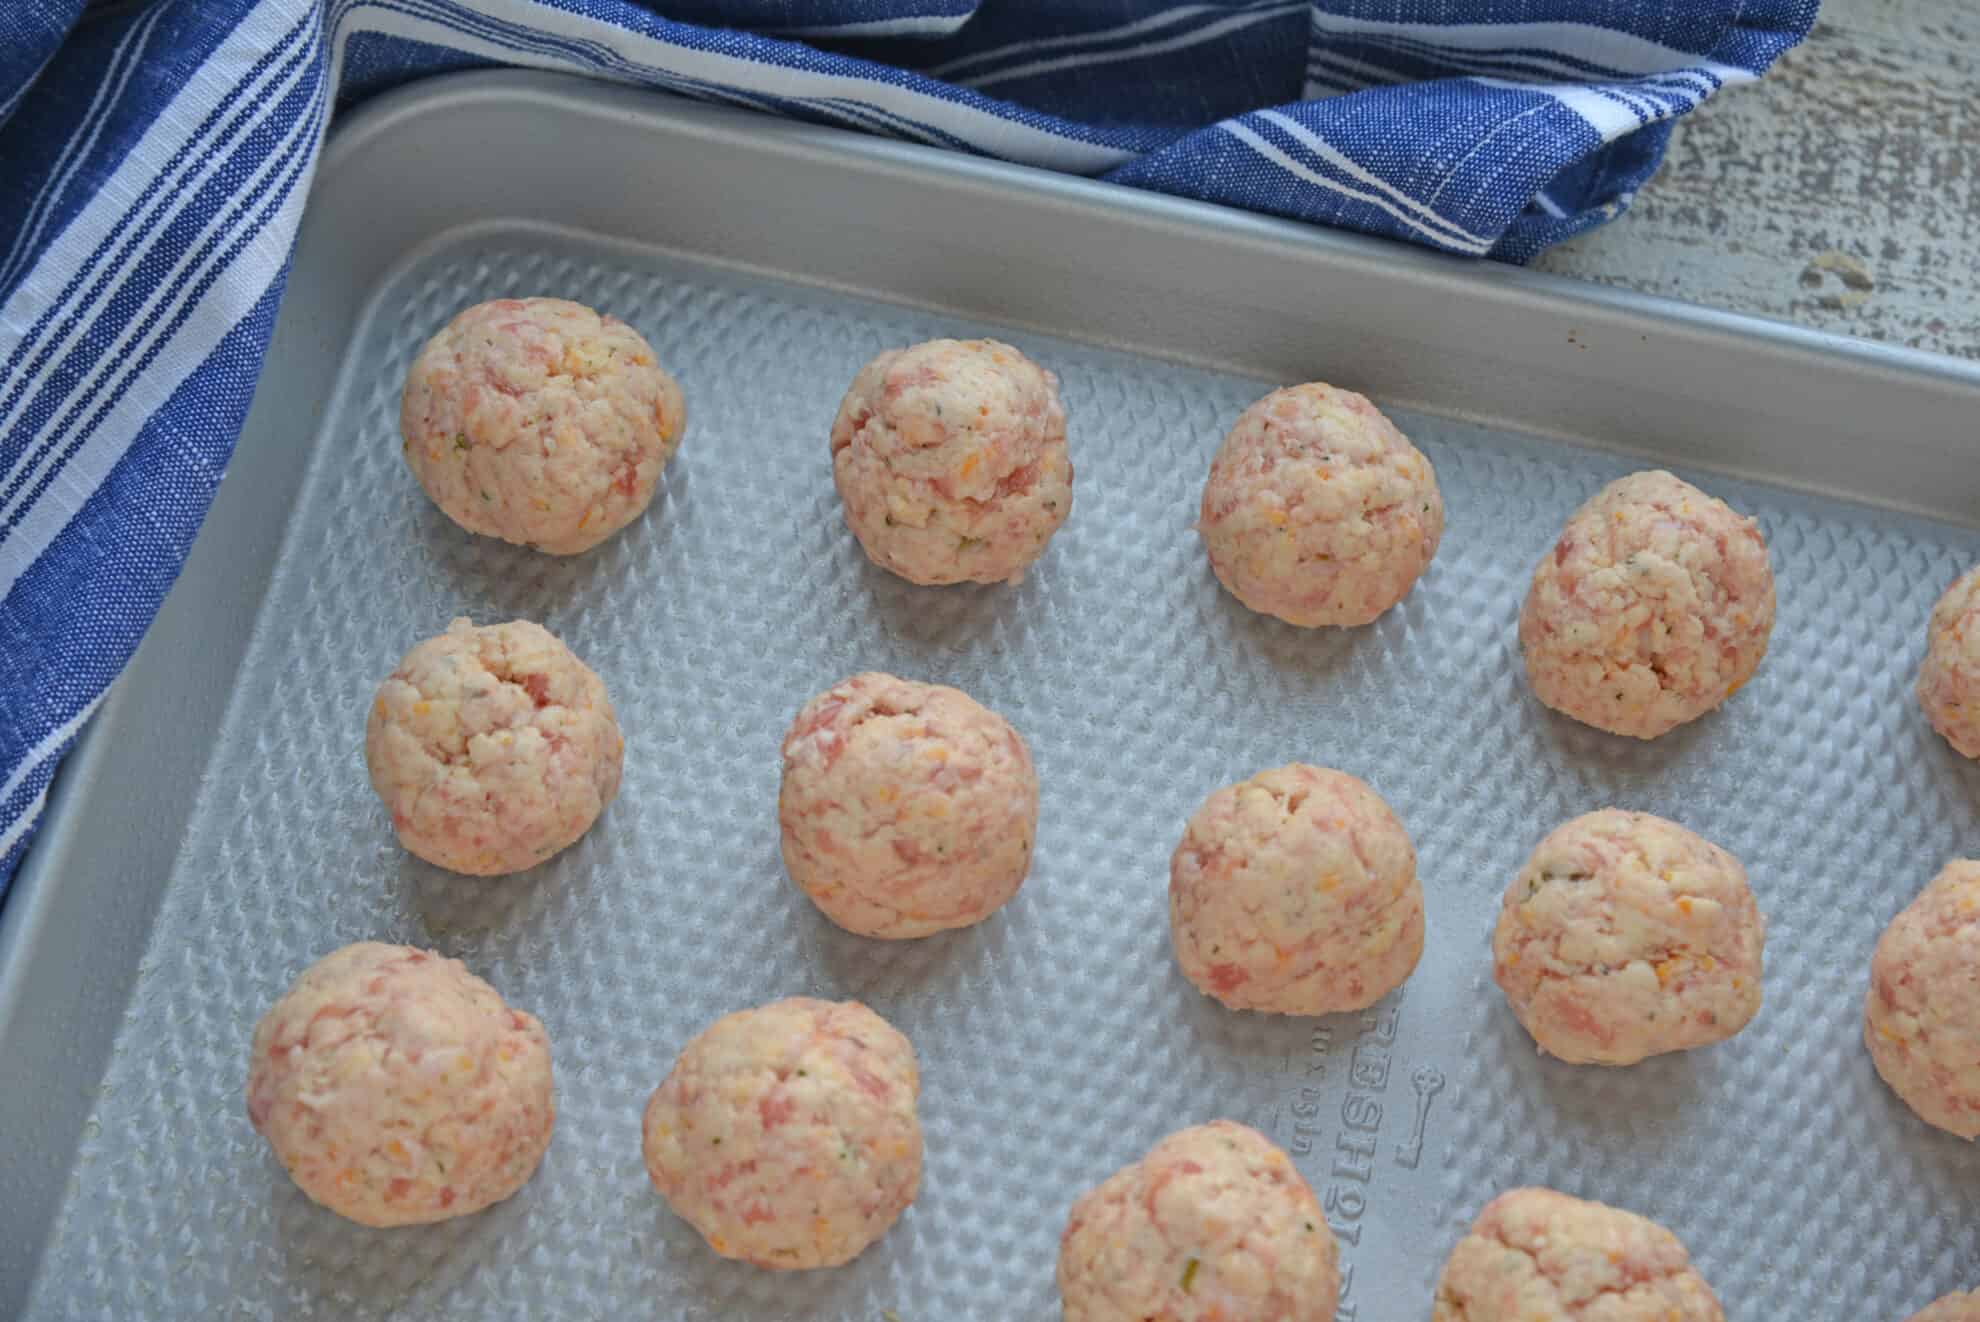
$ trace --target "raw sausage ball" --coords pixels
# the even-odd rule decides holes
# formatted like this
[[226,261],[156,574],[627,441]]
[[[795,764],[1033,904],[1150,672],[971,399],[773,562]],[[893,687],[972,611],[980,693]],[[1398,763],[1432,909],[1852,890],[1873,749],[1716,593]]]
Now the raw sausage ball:
[[1424,909],[1413,847],[1401,822],[1385,802],[1361,780],[1338,771],[1293,763],[1214,792],[1191,818],[1171,861],[1170,910],[1172,942],[1182,971],[1198,988],[1231,1008],[1309,1015],[1365,1008],[1400,985],[1416,967],[1424,942]]
[[1980,1135],[1980,860],[1953,860],[1890,924],[1874,948],[1863,1035],[1877,1070],[1889,1086],[1926,1122],[1968,1140]]
[[1607,809],[1572,819],[1543,839],[1507,890],[1493,937],[1494,975],[1516,1016],[1542,1050],[1570,1063],[1629,1065],[1652,1055],[1704,1046],[1727,1039],[1747,1024],[1761,1006],[1765,924],[1740,863],[1731,854],[1675,823],[1644,813]]
[[862,936],[916,938],[981,921],[1015,896],[1028,871],[1038,814],[1038,783],[1026,744],[1004,719],[955,689],[869,672],[853,676],[814,698],[800,710],[784,739],[779,815],[783,858],[793,880],[833,922]]
[[1775,588],[1766,548],[1756,523],[1668,472],[1647,470],[1614,481],[1573,514],[1554,547],[1538,564],[1520,618],[1518,635],[1531,688],[1542,703],[1598,729],[1644,739],[1654,738],[1717,707],[1750,679],[1766,652],[1775,612]]
[[830,434],[834,473],[847,524],[874,563],[915,584],[1016,581],[1040,555],[1071,509],[1073,470],[1067,455],[1066,422],[1055,378],[1011,346],[992,340],[959,341],[939,339],[879,355],[858,372],[841,405]]
[[1332,1322],[1340,1289],[1336,1243],[1314,1195],[1285,1154],[1256,1130],[1222,1120],[1170,1134],[1138,1161],[1118,1172],[1075,1202],[1062,1237],[1057,1274],[1066,1322]]
[[1356,626],[1371,622],[1403,598],[1430,563],[1442,537],[1445,510],[1431,464],[1374,404],[1355,392],[1313,382],[1275,391],[1241,413],[1217,453],[1202,495],[1198,527],[1218,580],[1247,607],[1299,626]]
[[574,302],[552,298],[500,299],[465,309],[423,346],[410,370],[402,397],[400,421],[406,462],[435,505],[466,530],[561,555],[586,551],[635,519],[649,505],[662,469],[676,451],[686,423],[681,390],[642,337],[628,325]]
[[1937,603],[1930,620],[1927,650],[1917,682],[1917,697],[1933,727],[1963,756],[1980,759],[1980,569],[1973,570],[1954,583]]
[[1907,1322],[1980,1322],[1980,1291],[1965,1293],[1955,1293],[1942,1297],[1911,1317]]
[[529,869],[579,839],[618,792],[624,743],[602,680],[543,627],[526,621],[479,627],[460,617],[443,634],[414,646],[378,690],[367,723],[365,752],[372,784],[389,810],[401,844],[422,859],[463,874],[494,875]]
[[1488,1203],[1449,1257],[1438,1281],[1431,1322],[1723,1322],[1724,1311],[1677,1238],[1662,1226],[1636,1214],[1538,1187],[1508,1191]]
[[691,1224],[718,1254],[775,1270],[833,1267],[851,1260],[886,1232],[916,1197],[924,1151],[916,1108],[920,1084],[915,1053],[905,1037],[864,1005],[792,998],[722,1017],[689,1043],[643,1112],[643,1153],[650,1179],[675,1212]]
[[541,1023],[531,1015],[508,1007],[491,986],[458,962],[414,948],[367,942],[342,947],[311,966],[262,1018],[254,1033],[247,1084],[247,1114],[301,1190],[317,1203],[362,1225],[384,1227],[433,1222],[473,1213],[511,1196],[532,1176],[550,1141],[555,1115],[549,1045]]

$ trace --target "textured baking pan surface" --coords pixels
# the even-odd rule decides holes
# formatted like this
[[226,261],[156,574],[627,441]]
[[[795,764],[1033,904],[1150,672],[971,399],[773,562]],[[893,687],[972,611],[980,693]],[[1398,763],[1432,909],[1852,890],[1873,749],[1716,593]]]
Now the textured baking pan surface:
[[[1973,530],[1680,466],[1678,471],[1761,520],[1779,583],[1779,621],[1759,675],[1721,711],[1649,745],[1602,735],[1542,709],[1526,690],[1513,634],[1526,579],[1573,507],[1639,461],[1456,419],[1458,411],[1392,413],[1435,465],[1450,516],[1440,555],[1407,600],[1368,629],[1301,631],[1247,612],[1216,585],[1190,523],[1212,451],[1241,408],[1282,380],[1195,366],[818,288],[821,271],[749,272],[569,230],[491,220],[411,253],[367,297],[328,398],[293,400],[302,477],[100,1084],[77,1099],[88,1113],[27,1305],[27,1318],[1054,1320],[1054,1257],[1070,1201],[1171,1130],[1223,1115],[1256,1125],[1293,1154],[1342,1242],[1345,1320],[1421,1320],[1443,1256],[1487,1197],[1530,1182],[1632,1208],[1672,1227],[1735,1317],[1897,1322],[1941,1292],[1980,1285],[1980,1149],[1925,1128],[1878,1081],[1858,1040],[1869,953],[1881,927],[1951,855],[1976,852],[1980,775],[1928,729],[1909,694],[1932,601],[1980,552]],[[550,1032],[560,1111],[549,1155],[521,1194],[481,1215],[422,1229],[366,1231],[308,1203],[248,1125],[241,1096],[255,1019],[317,955],[360,938],[412,942],[460,957]],[[891,1233],[844,1270],[780,1275],[717,1259],[651,1190],[640,1160],[639,1110],[688,1037],[723,1012],[793,993],[865,1000],[911,1037],[921,1056],[927,1157],[921,1196]],[[429,505],[399,460],[397,392],[417,345],[468,302],[554,293],[605,308],[644,332],[688,394],[689,431],[649,515],[590,555],[559,560],[465,534]],[[827,924],[782,873],[775,815],[780,734],[808,695],[862,668],[958,685],[1008,718],[1031,744],[1043,792],[1034,868],[1016,901],[977,928],[904,944],[861,940]],[[1765,1008],[1727,1044],[1617,1071],[1541,1059],[1491,983],[1488,936],[1502,889],[1541,835],[1565,817],[1612,803],[1674,817],[1742,858],[1769,924]],[[1407,987],[1364,1014],[1300,1020],[1223,1011],[1182,980],[1167,946],[1167,862],[1187,815],[1212,788],[1293,759],[1363,776],[1396,808],[1417,845],[1428,913],[1427,951]],[[367,783],[360,748],[368,696],[408,646],[461,616],[542,621],[605,678],[628,738],[623,791],[582,842],[533,872],[493,882],[449,875],[405,855]],[[842,525],[825,440],[841,393],[870,355],[925,337],[1005,337],[1060,375],[1077,478],[1071,518],[1020,585],[922,590],[871,567]]]

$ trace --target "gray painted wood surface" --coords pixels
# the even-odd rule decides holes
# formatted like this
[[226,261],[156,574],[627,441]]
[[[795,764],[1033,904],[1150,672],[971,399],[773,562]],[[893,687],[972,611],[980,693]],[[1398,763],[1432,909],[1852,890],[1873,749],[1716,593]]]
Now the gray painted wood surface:
[[1807,43],[1786,55],[1760,84],[1727,91],[1677,126],[1665,165],[1623,218],[1546,253],[1534,265],[1541,269],[1869,338],[1980,360],[1980,6],[1969,0],[1828,0]]

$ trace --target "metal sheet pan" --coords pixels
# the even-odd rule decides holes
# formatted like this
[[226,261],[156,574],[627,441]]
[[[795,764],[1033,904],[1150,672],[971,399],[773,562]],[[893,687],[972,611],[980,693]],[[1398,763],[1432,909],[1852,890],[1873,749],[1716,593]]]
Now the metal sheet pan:
[[[1855,1038],[1868,953],[1881,926],[1949,855],[1980,849],[1980,773],[1929,733],[1908,697],[1931,600],[1980,551],[1979,372],[1967,365],[973,160],[535,75],[491,73],[430,82],[378,101],[341,128],[321,165],[275,343],[235,464],[178,589],[59,783],[45,831],[0,919],[0,1314],[34,1317],[1052,1318],[1056,1237],[1070,1199],[1173,1128],[1223,1114],[1259,1125],[1289,1148],[1325,1200],[1351,1272],[1344,1319],[1420,1319],[1442,1254],[1491,1192],[1533,1181],[1640,1209],[1677,1229],[1736,1317],[1897,1320],[1941,1291],[1980,1284],[1980,1155],[1919,1125],[1878,1083]],[[310,1206],[266,1155],[240,1107],[246,1040],[258,1013],[318,953],[369,936],[454,952],[549,1025],[560,1080],[558,1136],[526,1191],[478,1218],[417,1231],[364,1232]],[[921,1198],[893,1234],[847,1269],[799,1280],[716,1261],[649,1191],[638,1159],[638,1108],[686,1038],[721,1011],[792,992],[865,998],[907,1031],[923,1055],[929,1167]],[[460,534],[398,470],[394,399],[412,347],[467,301],[534,291],[591,300],[638,325],[687,387],[691,430],[651,516],[592,556],[557,562]],[[1033,744],[1045,790],[1036,866],[1018,902],[978,929],[904,946],[865,942],[827,926],[783,880],[775,849],[776,740],[807,694],[867,666],[958,684],[1005,713]],[[1539,1060],[1491,988],[1485,942],[1498,892],[1539,835],[1565,816],[1613,801],[1679,818],[1742,856],[1771,922],[1766,1010],[1732,1043],[1614,1073]],[[1216,785],[1295,757],[1357,771],[1397,806],[1421,853],[1431,935],[1406,991],[1365,1015],[1300,1021],[1223,1013],[1180,979],[1166,953],[1165,863],[1187,811]],[[1768,662],[1727,710],[1650,746],[1606,738],[1539,709],[1520,679],[1512,625],[1529,568],[1577,501],[1637,460],[1667,462],[1762,519],[1783,603]],[[534,873],[494,884],[444,876],[398,852],[368,791],[358,750],[364,700],[405,647],[459,613],[544,620],[607,678],[630,738],[625,790],[585,842]],[[839,523],[824,439],[840,391],[872,351],[926,336],[992,331],[1062,375],[1079,475],[1073,518],[1020,587],[916,590],[869,567]],[[1317,377],[1374,394],[1437,463],[1451,518],[1439,560],[1405,605],[1365,631],[1309,634],[1249,615],[1216,588],[1188,524],[1208,456],[1239,408],[1271,385]]]

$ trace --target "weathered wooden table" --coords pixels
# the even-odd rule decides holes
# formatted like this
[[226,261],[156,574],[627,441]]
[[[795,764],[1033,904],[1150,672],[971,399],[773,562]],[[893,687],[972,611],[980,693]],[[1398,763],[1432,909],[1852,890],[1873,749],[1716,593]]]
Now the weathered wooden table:
[[1786,55],[1760,85],[1729,90],[1677,126],[1665,166],[1619,221],[1543,254],[1537,268],[1874,339],[1980,359],[1980,5],[1970,0],[1828,0],[1807,43]]

